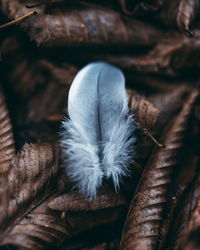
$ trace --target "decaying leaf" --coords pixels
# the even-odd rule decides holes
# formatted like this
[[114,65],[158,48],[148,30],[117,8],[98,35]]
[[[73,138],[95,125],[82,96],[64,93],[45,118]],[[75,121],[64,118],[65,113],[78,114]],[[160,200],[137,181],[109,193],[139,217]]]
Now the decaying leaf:
[[184,237],[185,237],[181,246],[180,249],[185,250],[195,249],[199,249],[199,236],[198,238],[199,232],[199,226],[200,222],[199,219],[200,215],[199,206],[200,206],[199,204],[200,200],[198,200],[196,207],[196,208],[193,213],[191,219],[189,223],[188,230],[188,231]]
[[[130,46],[135,45],[146,46],[156,44],[161,34],[159,30],[147,23],[145,24],[137,20],[131,19],[122,16],[114,10],[108,9],[101,7],[97,8],[77,6],[76,9],[65,8],[65,7],[60,8],[46,9],[43,7],[34,8],[38,14],[30,17],[21,23],[21,27],[27,31],[31,39],[36,41],[38,45],[45,46],[77,46],[82,45],[89,46],[87,45],[119,46]],[[29,11],[24,4],[17,0],[12,1],[6,0],[2,0],[0,7],[5,14],[12,18],[26,14]]]
[[126,74],[127,79],[127,83],[129,83],[131,89],[131,87],[137,89],[141,91],[144,91],[144,93],[159,94],[164,92],[173,91],[174,91],[175,87],[178,87],[182,82],[181,80],[173,79],[166,79],[162,76],[149,74],[140,74],[142,73],[132,75],[132,71],[128,71]]
[[[69,88],[74,77],[77,71],[77,68],[67,64],[56,65],[46,60],[40,62],[43,67],[48,73],[49,78],[47,83],[45,87],[44,87],[33,96],[30,101],[28,99],[27,106],[27,121],[39,122],[43,120],[55,121],[59,121],[63,119],[64,115],[66,115],[67,107],[67,99]],[[57,98],[53,98],[56,92]]]
[[52,209],[62,211],[91,211],[96,210],[123,205],[126,203],[125,198],[120,194],[118,194],[112,190],[106,189],[105,190],[101,190],[97,195],[97,197],[93,200],[89,200],[82,194],[78,191],[72,191],[55,198],[49,202],[48,206]]
[[143,0],[135,1],[135,4],[134,1],[122,0],[118,0],[119,3],[124,13],[128,15],[143,16],[153,13],[159,10],[163,6],[166,1],[164,0]]
[[[169,34],[159,43],[151,50],[147,54],[138,56],[139,55],[124,55],[120,56],[116,55],[105,55],[103,56],[107,61],[116,65],[126,70],[130,70],[138,72],[153,73],[161,74],[171,76],[178,76],[182,73],[186,74],[186,72],[194,71],[200,68],[199,60],[200,54],[200,48],[199,37],[200,33],[199,30],[195,30],[195,38],[192,39],[188,38],[182,34],[174,33]],[[102,55],[97,57],[101,60]]]
[[48,200],[47,200],[33,210],[20,220],[4,238],[1,245],[15,245],[20,247],[24,247],[28,249],[43,249],[51,246],[57,246],[61,245],[64,240],[69,238],[83,231],[85,231],[96,226],[102,225],[119,219],[123,211],[122,207],[111,208],[88,212],[69,212],[63,213],[52,210],[48,208]]
[[148,96],[148,101],[149,101],[159,110],[159,114],[157,118],[157,122],[154,124],[156,125],[152,127],[152,133],[157,137],[160,133],[163,128],[170,120],[173,116],[178,111],[190,92],[191,91],[191,87],[183,83],[180,85],[175,85],[173,88],[166,91],[162,93],[158,93],[150,96],[149,98]]
[[[8,198],[6,194],[8,191],[8,185],[7,187],[8,179],[8,172],[10,168],[10,162],[12,158],[15,154],[15,148],[12,127],[9,116],[7,108],[5,102],[5,100],[2,88],[0,88],[0,215],[1,213],[0,220],[0,224],[1,226],[3,221],[7,218],[8,213],[7,209],[8,203]],[[0,225],[0,235],[3,229]]]
[[150,13],[156,11],[157,11],[164,5],[165,1],[166,0],[141,0],[137,1],[125,0],[118,0],[119,4],[121,7],[124,13],[130,15],[134,15],[132,14],[139,15],[144,15],[144,13]]
[[175,0],[171,0],[167,2],[166,6],[163,10],[161,14],[162,19],[165,24],[171,26],[178,26],[178,28],[188,36],[193,36],[193,34],[191,30],[191,26],[193,22],[198,16],[200,5],[200,4],[199,0],[181,0],[173,1]]
[[120,56],[120,58],[117,56],[107,55],[105,59],[112,63],[127,70],[132,70],[140,72],[149,72],[158,73],[156,72],[162,73],[160,72],[170,75],[174,75],[175,73],[173,68],[171,64],[174,54],[177,50],[183,46],[183,39],[182,35],[176,34],[173,38],[169,37],[171,38],[164,39],[147,54],[143,56],[136,56],[126,55]]
[[170,249],[179,250],[181,245],[184,241],[185,235],[188,232],[187,229],[188,224],[191,218],[191,216],[200,198],[200,183],[197,164],[198,164],[197,157],[193,157],[195,158],[190,158],[190,162],[189,163],[187,167],[186,165],[186,173],[188,176],[191,165],[195,165],[196,169],[195,175],[191,180],[184,192],[181,192],[181,198],[180,198],[174,213],[174,218],[172,222],[170,230],[169,229],[168,239],[165,247]]
[[[52,180],[55,176],[58,170],[59,166],[58,161],[58,157],[56,151],[51,144],[35,144],[30,145],[26,144],[21,151],[12,159],[11,164],[11,168],[8,174],[8,188],[7,192],[8,200],[8,205],[5,209],[7,210],[9,221],[2,223],[2,227],[8,227],[14,222],[23,216],[30,210],[38,203],[40,203],[42,199],[47,198],[53,187],[49,186]],[[4,236],[3,233],[0,237],[1,241]],[[42,190],[43,188],[43,192],[38,195],[38,192]]]
[[133,113],[135,117],[136,122],[140,124],[140,126],[148,130],[152,128],[156,121],[159,113],[159,110],[151,103],[144,98],[145,97],[138,94],[134,91],[130,89],[127,91],[129,98],[129,104],[130,108]]
[[[8,83],[11,91],[15,90],[15,94],[20,95],[20,98],[27,99],[36,95],[39,90],[44,90],[48,92],[48,90],[44,88],[49,85],[56,85],[61,88],[64,93],[64,87],[67,91],[78,69],[74,66],[70,64],[66,63],[56,63],[51,60],[39,57],[41,56],[36,52],[36,47],[32,44],[27,43],[27,41],[19,37],[12,36],[5,39],[2,44],[1,49],[3,60],[6,70],[6,77],[4,72],[2,72],[7,85]],[[14,53],[16,55],[16,59],[12,57]],[[55,109],[52,106],[51,109]],[[56,92],[58,90],[53,90]],[[12,68],[15,67],[15,70]],[[38,110],[37,113],[38,116]]]
[[[181,209],[175,221],[176,225],[175,223],[174,229],[176,230],[176,233],[173,238],[174,238],[174,242],[172,241],[174,249],[176,250],[181,249],[187,250],[192,249],[198,249],[200,245],[199,242],[199,237],[198,239],[200,225],[199,218],[199,212],[200,190],[200,182],[199,171],[199,167],[198,165],[196,175],[188,187],[182,198],[182,202]],[[197,164],[199,165],[199,161]]]
[[200,217],[199,204],[200,200],[198,199],[195,210],[194,211],[190,220],[186,233],[185,233],[183,241],[179,249],[186,250],[195,249],[193,250],[199,249],[199,236],[198,238],[199,232],[199,227],[200,223],[199,219]]
[[14,155],[15,153],[15,148],[12,130],[12,127],[5,102],[4,96],[1,88],[0,90],[0,175],[4,174],[5,173],[9,170],[10,165],[10,161]]
[[180,155],[184,141],[190,115],[195,101],[198,95],[198,91],[193,91],[188,98],[181,111],[178,116],[174,118],[174,119],[166,130],[161,140],[165,147],[161,149],[155,149],[144,171],[128,214],[121,243],[122,249],[144,249],[153,250],[161,244],[161,240],[165,240],[167,228],[162,228],[166,219],[167,221],[167,212],[169,208],[173,194],[172,190],[172,179],[178,167]]
[[[158,107],[159,113],[158,118],[155,124],[151,130],[151,134],[155,137],[153,138],[159,139],[162,130],[177,113],[180,109],[187,97],[188,93],[190,90],[189,86],[183,85],[178,87],[176,87],[172,92],[172,90],[157,94],[153,95],[146,100],[149,100],[157,109]],[[143,136],[141,136],[139,146],[138,144],[137,151],[136,160],[142,167],[143,169],[146,164],[154,145],[152,140],[147,140],[147,138]]]

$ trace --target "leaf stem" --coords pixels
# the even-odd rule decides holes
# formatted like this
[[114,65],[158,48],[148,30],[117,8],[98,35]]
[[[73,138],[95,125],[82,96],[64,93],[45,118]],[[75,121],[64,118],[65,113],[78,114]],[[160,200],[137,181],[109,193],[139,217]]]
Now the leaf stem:
[[0,29],[2,29],[18,23],[22,21],[28,17],[34,15],[38,13],[35,11],[31,11],[26,14],[17,18],[17,19],[11,21],[2,25],[0,25]]
[[162,144],[158,142],[156,138],[149,132],[147,128],[143,128],[140,124],[134,121],[135,125],[136,125],[142,128],[143,132],[152,139],[153,142],[160,148],[165,148],[165,145]]
[[147,129],[143,128],[145,134],[150,137],[155,144],[159,147],[161,148],[165,148],[165,145],[159,143],[155,138]]

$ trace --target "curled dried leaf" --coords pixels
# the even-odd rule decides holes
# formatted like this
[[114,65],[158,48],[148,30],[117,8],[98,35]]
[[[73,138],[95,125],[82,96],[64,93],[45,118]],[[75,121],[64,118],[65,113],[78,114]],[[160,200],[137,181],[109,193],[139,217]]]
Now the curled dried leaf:
[[99,225],[102,225],[118,220],[124,216],[125,209],[123,205],[118,207],[108,208],[94,211],[80,212],[79,211],[75,212],[75,211],[66,212],[66,217],[67,221],[71,226],[72,230],[72,234],[74,235],[78,233],[89,229]]
[[183,32],[188,36],[193,36],[193,32],[191,30],[191,26],[196,18],[197,18],[199,12],[200,4],[199,0],[180,0],[176,1],[170,0],[166,5],[161,14],[162,19],[166,25],[171,26],[176,26]]
[[[55,85],[59,88],[65,88],[66,93],[78,69],[74,66],[70,64],[66,63],[61,63],[41,58],[38,54],[37,49],[34,45],[23,40],[21,37],[12,36],[5,39],[1,47],[2,54],[4,67],[6,68],[6,75],[4,71],[2,73],[5,79],[6,84],[9,84],[12,91],[14,90],[15,94],[20,95],[20,100],[22,97],[27,100],[29,98],[35,97],[37,92],[41,92],[46,87],[51,84]],[[13,58],[13,54],[15,54],[17,59]],[[38,114],[38,110],[35,112]],[[45,91],[49,92],[47,89]],[[42,96],[41,100],[44,98]],[[15,70],[12,69],[15,67]],[[56,90],[53,91],[57,92]],[[29,52],[32,51],[32,53]]]
[[47,206],[47,201],[45,201],[40,205],[34,207],[31,211],[27,211],[26,215],[19,220],[14,224],[12,226],[2,240],[0,244],[4,246],[11,244],[19,247],[23,247],[29,249],[42,249],[45,247],[53,245],[57,245],[63,241],[63,239],[69,236],[68,228],[63,218],[60,217],[60,214],[56,214],[56,213],[49,210]]
[[181,245],[179,249],[183,250],[198,249],[199,249],[200,244],[199,243],[199,236],[198,238],[200,227],[199,228],[200,222],[200,199],[198,199],[195,210],[194,211],[192,214],[187,230],[184,236],[183,242],[181,242]]
[[[188,86],[182,85],[183,86],[176,87],[173,91],[169,91],[150,96],[147,100],[148,100],[152,103],[159,109],[159,113],[157,121],[151,130],[152,135],[156,138],[160,138],[160,134],[163,129],[169,122],[173,117],[179,111],[181,106],[186,99],[189,91],[190,93],[190,89]],[[146,140],[145,136],[142,136],[139,144],[137,150],[137,156],[136,160],[140,165],[144,167],[145,166],[149,156],[152,151],[153,146],[153,142],[150,140]]]
[[[47,46],[72,46],[82,45],[89,46],[87,45],[119,46],[127,46],[138,45],[145,46],[155,44],[160,36],[161,32],[149,24],[145,24],[137,20],[122,16],[114,10],[101,7],[77,6],[75,10],[68,7],[47,9],[41,8],[35,8],[38,14],[27,19],[20,24],[28,33],[31,39],[36,41],[38,45]],[[0,7],[5,14],[12,18],[27,13],[28,9],[18,0],[14,1],[2,0]]]
[[177,21],[177,25],[181,31],[185,32],[187,35],[192,36],[193,34],[191,31],[191,26],[198,15],[200,6],[200,4],[199,0],[182,0],[179,5],[178,11],[176,19]]
[[159,113],[159,111],[153,104],[148,101],[142,96],[138,94],[131,90],[128,90],[129,100],[129,104],[130,108],[133,113],[135,117],[134,123],[137,125],[142,126],[140,127],[144,130],[142,131],[151,138],[157,146],[161,147],[164,145],[159,144],[159,143],[153,136],[149,131],[153,126],[157,120],[157,117]]
[[[199,204],[200,200],[200,177],[198,171],[199,173],[199,166],[198,166],[196,175],[188,187],[182,198],[183,202],[182,203],[181,209],[181,213],[179,213],[175,222],[176,222],[175,227],[177,234],[173,236],[175,238],[173,243],[174,249],[180,250],[181,249],[187,250],[192,249],[198,249],[200,245],[199,242],[198,237],[200,226],[200,222],[199,218],[200,214]],[[198,163],[199,165],[199,160]]]
[[53,187],[51,183],[57,172],[59,167],[58,160],[57,150],[55,150],[53,146],[49,144],[26,144],[23,148],[21,152],[16,155],[11,162],[11,168],[8,174],[8,183],[7,198],[8,202],[7,207],[3,207],[7,212],[7,217],[10,219],[5,218],[1,225],[5,230],[0,236],[0,242],[3,239],[13,225],[13,223],[19,220],[38,203],[39,203],[49,195],[52,191]]
[[174,54],[178,49],[183,47],[183,43],[184,41],[182,35],[176,34],[172,36],[164,39],[153,48],[150,52],[146,54],[141,56],[137,56],[125,55],[119,57],[114,55],[108,55],[104,58],[108,61],[124,69],[128,70],[132,70],[140,72],[143,72],[164,73],[168,75],[175,75],[176,72],[171,64],[174,56]]
[[0,175],[4,174],[5,173],[9,170],[10,165],[10,161],[15,154],[15,148],[13,136],[12,127],[9,116],[8,111],[6,106],[5,101],[4,95],[2,89],[0,89]]
[[148,99],[159,111],[157,122],[153,128],[152,129],[152,133],[158,137],[160,132],[167,123],[180,108],[183,103],[185,100],[188,94],[191,90],[191,87],[183,83],[181,84],[183,85],[177,85],[172,88],[174,89],[171,89],[162,93],[159,93],[149,96]]
[[127,91],[129,98],[129,106],[135,117],[136,122],[140,124],[140,126],[147,129],[147,130],[151,129],[157,120],[158,114],[159,114],[159,110],[150,102],[148,100],[147,101],[145,97],[138,94],[134,91],[130,89],[127,90]]
[[[148,53],[144,55],[140,56],[130,55],[124,55],[119,57],[118,55],[105,55],[104,59],[111,63],[115,64],[120,67],[126,70],[133,70],[137,72],[142,72],[162,74],[170,76],[177,76],[181,73],[185,74],[190,71],[194,72],[200,68],[199,59],[199,54],[200,48],[199,37],[200,35],[199,30],[195,30],[195,38],[192,39],[188,38],[181,34],[173,33],[167,35],[167,38],[164,39],[158,44]],[[99,58],[102,59],[101,55]]]
[[149,94],[149,93],[154,94],[158,93],[159,94],[163,92],[172,91],[174,91],[176,85],[177,86],[177,88],[180,83],[180,81],[176,79],[168,79],[162,76],[157,75],[145,74],[132,74],[132,71],[129,72],[128,71],[126,75],[127,79],[127,83],[128,83],[131,85],[129,86],[139,90],[144,91]]
[[162,244],[165,239],[167,229],[162,227],[167,219],[167,207],[170,206],[173,192],[171,187],[173,175],[174,175],[179,161],[180,155],[184,141],[190,115],[195,101],[198,95],[198,91],[194,91],[190,95],[178,116],[174,118],[170,125],[166,130],[162,138],[162,143],[166,145],[166,147],[162,149],[155,149],[144,171],[137,190],[130,208],[128,216],[125,225],[124,232],[122,238],[122,249],[149,249],[147,250],[153,249]]
[[[196,168],[196,176],[194,176],[187,187],[182,194],[182,192],[181,191],[181,196],[174,213],[174,220],[172,221],[171,228],[169,231],[168,239],[165,247],[167,248],[176,250],[181,249],[181,246],[184,241],[185,235],[188,232],[187,229],[188,224],[191,218],[192,213],[193,213],[197,203],[200,198],[200,178],[198,174],[198,168]],[[187,176],[190,172],[190,168],[197,165],[197,157],[191,157],[188,166],[187,165],[186,168]]]
[[[51,60],[44,59],[39,56],[34,44],[30,44],[25,40],[20,37],[16,37],[12,36],[5,39],[2,46],[3,64],[6,69],[1,71],[3,85],[9,90],[9,92],[13,97],[14,105],[11,105],[11,110],[15,115],[14,120],[16,131],[16,144],[23,146],[24,142],[37,142],[41,141],[50,142],[55,141],[58,136],[59,124],[58,124],[63,118],[67,111],[67,96],[70,85],[77,71],[77,68],[71,64],[55,62]],[[12,57],[14,53],[16,55],[16,59]]]
[[129,0],[118,0],[119,4],[121,7],[124,13],[130,15],[134,15],[132,14],[139,15],[144,15],[144,13],[150,13],[158,10],[164,5],[165,1],[166,0],[150,0],[152,1],[147,0],[143,0],[135,1],[136,2]]
[[16,223],[4,238],[1,244],[2,246],[12,245],[29,249],[44,249],[44,248],[60,246],[64,240],[69,238],[79,233],[87,230],[91,228],[112,222],[119,219],[123,211],[123,207],[110,208],[97,211],[85,212],[63,212],[63,213],[49,209],[48,204],[49,200],[45,200],[41,205],[34,207],[34,209],[28,213],[21,220]]
[[[46,60],[42,60],[40,63],[41,65],[46,71],[50,77],[47,79],[48,83],[29,100],[27,104],[27,121],[38,122],[45,120],[52,121],[59,121],[63,118],[66,113],[67,96],[69,89],[71,83],[78,69],[71,65],[67,64],[56,65]],[[56,92],[56,98],[54,97]]]
[[124,205],[126,201],[125,201],[124,197],[120,194],[116,194],[114,191],[107,189],[109,190],[103,190],[98,193],[96,198],[93,200],[89,200],[82,194],[78,191],[72,191],[57,197],[50,201],[48,205],[51,209],[62,211],[82,211],[86,210],[86,211],[90,210],[91,211],[96,210],[123,205]]

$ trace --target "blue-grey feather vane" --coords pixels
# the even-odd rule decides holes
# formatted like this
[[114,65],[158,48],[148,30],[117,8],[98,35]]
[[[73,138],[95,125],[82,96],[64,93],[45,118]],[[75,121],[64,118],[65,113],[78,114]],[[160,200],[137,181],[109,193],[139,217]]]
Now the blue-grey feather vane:
[[62,124],[62,136],[61,143],[64,162],[64,166],[66,173],[74,183],[77,188],[88,197],[94,198],[98,189],[102,185],[103,179],[110,178],[112,179],[116,190],[118,190],[120,182],[123,176],[128,176],[128,168],[134,157],[134,148],[135,142],[133,116],[129,112],[126,92],[125,89],[125,82],[123,74],[119,69],[106,63],[100,62],[95,62],[87,65],[77,74],[70,88],[68,99],[68,111],[69,119],[65,119]]

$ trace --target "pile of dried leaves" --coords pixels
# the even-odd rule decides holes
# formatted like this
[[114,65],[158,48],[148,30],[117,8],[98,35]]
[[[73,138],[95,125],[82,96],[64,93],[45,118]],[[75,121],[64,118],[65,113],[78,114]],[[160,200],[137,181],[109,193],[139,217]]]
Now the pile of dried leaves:
[[[0,25],[0,43],[1,49],[0,80],[1,84],[0,93],[0,249],[55,249],[111,250],[118,249],[129,250],[180,249],[189,250],[200,249],[200,162],[199,158],[200,124],[199,75],[200,63],[200,0],[70,0],[0,0],[0,18],[2,24],[14,20],[18,25]],[[108,183],[100,190],[95,200],[88,200],[76,190],[71,189],[72,185],[63,173],[59,145],[59,135],[60,123],[67,112],[67,96],[70,85],[77,71],[87,63],[95,60],[101,60],[113,63],[123,69],[127,80],[127,90],[130,108],[135,115],[138,128],[137,158],[132,168],[132,176],[125,179],[119,194],[114,192],[112,184]]]

